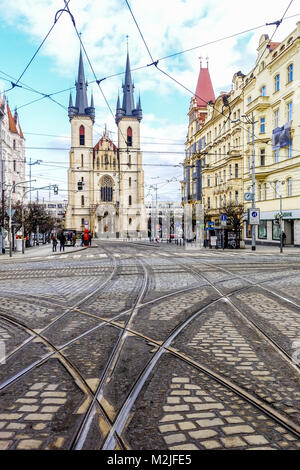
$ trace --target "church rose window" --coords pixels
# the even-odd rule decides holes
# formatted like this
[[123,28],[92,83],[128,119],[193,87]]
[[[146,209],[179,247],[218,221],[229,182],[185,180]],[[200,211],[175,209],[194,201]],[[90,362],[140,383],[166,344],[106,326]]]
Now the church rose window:
[[85,145],[85,130],[83,125],[81,125],[79,129],[80,143],[80,145]]
[[107,202],[111,202],[113,198],[113,181],[111,177],[107,175],[105,175],[101,180],[101,201]]
[[128,146],[132,146],[132,131],[131,127],[128,127],[127,132],[127,144]]

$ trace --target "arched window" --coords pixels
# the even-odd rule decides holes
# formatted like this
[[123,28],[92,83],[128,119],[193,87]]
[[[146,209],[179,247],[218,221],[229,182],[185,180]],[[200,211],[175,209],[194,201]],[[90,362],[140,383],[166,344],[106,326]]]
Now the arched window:
[[111,202],[113,199],[113,180],[110,176],[106,175],[102,177],[100,182],[101,190],[101,201],[107,202]]
[[132,197],[133,196],[129,195],[129,205],[132,205]]
[[133,128],[129,127],[127,129],[127,146],[132,146],[132,129]]
[[81,125],[79,129],[80,145],[85,145],[85,130],[83,125]]

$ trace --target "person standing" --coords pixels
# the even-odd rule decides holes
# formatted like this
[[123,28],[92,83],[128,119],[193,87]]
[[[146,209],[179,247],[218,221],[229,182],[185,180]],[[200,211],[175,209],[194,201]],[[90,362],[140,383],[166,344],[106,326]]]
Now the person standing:
[[75,231],[72,236],[72,239],[73,247],[77,246],[76,245],[76,238]]
[[83,248],[84,244],[84,233],[82,233],[81,238],[81,245]]
[[57,246],[57,238],[55,233],[52,237],[52,251],[55,252],[56,252]]
[[60,251],[63,251],[61,250],[65,251],[65,246],[66,238],[63,232],[62,231],[59,238],[60,244]]
[[93,234],[89,233],[89,246],[91,246],[92,242],[92,235]]
[[285,246],[286,239],[286,235],[285,232],[282,232],[282,245]]

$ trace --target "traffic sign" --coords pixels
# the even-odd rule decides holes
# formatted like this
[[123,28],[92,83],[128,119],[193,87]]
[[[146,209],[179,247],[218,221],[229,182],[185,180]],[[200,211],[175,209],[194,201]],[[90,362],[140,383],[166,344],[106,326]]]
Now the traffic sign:
[[14,216],[16,210],[14,209],[11,210],[11,216],[10,214],[10,210],[8,210],[10,209],[6,210],[7,215],[11,218]]
[[260,221],[260,209],[254,208],[250,209],[248,209],[248,223],[251,225],[259,225]]
[[244,200],[247,201],[252,201],[253,199],[253,193],[249,192],[245,193],[244,194]]
[[221,225],[224,226],[225,226],[227,222],[227,218],[225,214],[222,214],[221,217]]

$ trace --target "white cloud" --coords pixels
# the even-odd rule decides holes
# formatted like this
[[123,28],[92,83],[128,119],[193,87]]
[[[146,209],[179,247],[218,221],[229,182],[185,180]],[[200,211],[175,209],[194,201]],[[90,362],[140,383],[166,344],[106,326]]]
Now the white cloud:
[[[193,47],[244,30],[280,19],[288,4],[288,0],[279,2],[272,0],[246,2],[238,0],[228,0],[224,2],[217,0],[131,0],[130,4],[154,59],[166,56],[175,52]],[[78,30],[82,32],[82,38],[98,79],[124,71],[126,52],[126,35],[129,35],[129,43],[131,63],[132,68],[143,66],[152,62],[150,58],[124,1],[116,0],[96,1],[92,0],[71,0],[70,9],[74,16]],[[259,36],[265,32],[271,36],[276,26],[266,26],[257,30],[243,42],[243,48],[239,47],[241,36],[203,47],[179,56],[160,61],[159,66],[191,90],[195,90],[199,69],[199,56],[209,57],[209,68],[216,93],[230,87],[233,74],[243,66],[242,72],[247,73],[254,64]],[[142,98],[147,95],[147,114],[142,122],[142,134],[164,139],[171,138],[185,140],[188,106],[191,95],[152,66],[132,73],[137,87],[135,92],[141,91]],[[53,23],[55,12],[64,6],[63,0],[16,0],[12,2],[0,0],[2,21],[26,33],[35,46],[38,46]],[[39,53],[52,59],[56,72],[66,79],[66,87],[73,83],[77,70],[79,44],[69,15],[64,12]],[[102,125],[106,122],[109,129],[116,130],[113,117],[108,111],[98,87],[94,84],[89,90],[93,89],[97,115],[97,122]],[[118,89],[121,89],[122,75],[106,80],[100,83],[114,113]],[[273,40],[276,41],[284,39],[294,27],[299,17],[282,22]],[[167,100],[181,101],[176,121],[168,113]],[[157,161],[168,162],[178,161],[179,156],[166,154],[155,157]],[[297,14],[297,5],[294,1],[286,16]],[[86,75],[89,80],[95,79],[86,62]],[[182,109],[182,99],[186,99],[186,110]],[[155,103],[155,114],[150,108]],[[160,175],[165,174],[165,170],[159,170]],[[149,175],[155,172],[149,169]],[[161,146],[165,150],[169,146]]]

